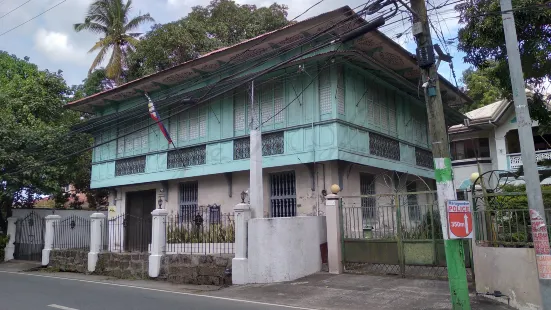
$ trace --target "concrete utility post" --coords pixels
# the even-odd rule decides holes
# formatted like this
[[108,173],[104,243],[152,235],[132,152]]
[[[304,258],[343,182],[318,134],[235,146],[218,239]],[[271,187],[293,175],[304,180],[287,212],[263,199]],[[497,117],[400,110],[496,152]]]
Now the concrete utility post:
[[532,121],[529,114],[529,109],[526,96],[525,85],[521,64],[514,18],[512,7],[511,0],[500,0],[501,10],[503,11],[502,16],[510,73],[515,111],[517,119],[519,139],[521,148],[521,152],[530,216],[539,281],[543,309],[551,309],[551,256],[543,202],[532,132]]
[[[251,81],[251,91],[250,95],[251,105],[250,126],[249,124],[250,134],[250,183],[249,190],[250,204],[252,207],[252,218],[262,218],[264,214],[263,196],[262,167],[262,149],[261,128],[261,124],[257,113],[255,113],[254,100],[254,81]],[[260,106],[258,110],[260,111]]]
[[432,139],[432,148],[435,167],[435,177],[437,184],[438,204],[444,239],[450,291],[453,309],[470,309],[470,304],[464,257],[463,241],[459,239],[453,240],[448,238],[447,216],[446,207],[447,201],[456,199],[456,194],[454,190],[450,154],[442,100],[439,85],[439,79],[436,66],[433,45],[430,32],[430,27],[424,0],[411,0],[411,8],[414,13],[414,20],[412,30],[417,41],[418,51],[417,56],[419,65],[421,69],[423,86],[427,110],[430,135]]

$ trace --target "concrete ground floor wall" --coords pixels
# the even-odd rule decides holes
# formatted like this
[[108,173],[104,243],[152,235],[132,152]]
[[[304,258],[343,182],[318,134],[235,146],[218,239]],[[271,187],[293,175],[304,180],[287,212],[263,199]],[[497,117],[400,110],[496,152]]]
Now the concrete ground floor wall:
[[[362,173],[373,174],[375,182],[375,192],[379,194],[390,193],[396,191],[406,191],[405,184],[415,179],[418,184],[418,190],[426,190],[433,187],[434,181],[430,179],[404,174],[399,174],[393,171],[341,161],[327,161],[314,164],[293,165],[263,169],[264,213],[266,217],[270,216],[270,205],[271,187],[270,174],[293,171],[295,176],[297,215],[325,215],[325,195],[329,193],[332,184],[339,184],[342,190],[340,194],[344,196],[360,195],[360,177]],[[109,200],[111,205],[115,205],[114,211],[109,216],[125,213],[126,201],[126,194],[130,192],[155,189],[158,197],[163,200],[162,206],[173,214],[178,214],[180,208],[182,184],[186,182],[197,182],[197,203],[199,207],[205,208],[209,205],[221,205],[221,213],[232,213],[235,205],[241,202],[240,193],[249,189],[249,170],[231,173],[219,174],[143,184],[117,187],[111,194]]]
[[542,304],[540,295],[538,277],[534,249],[532,248],[515,248],[483,247],[475,245],[473,248],[473,256],[476,279],[476,291],[480,293],[499,291],[503,294],[509,296],[511,305],[518,309],[541,309]]

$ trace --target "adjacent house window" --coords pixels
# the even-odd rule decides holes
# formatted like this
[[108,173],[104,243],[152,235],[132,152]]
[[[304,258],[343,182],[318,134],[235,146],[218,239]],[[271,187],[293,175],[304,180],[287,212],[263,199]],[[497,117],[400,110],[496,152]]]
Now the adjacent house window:
[[[365,95],[367,99],[368,107],[368,121],[371,127],[376,128],[385,133],[397,134],[397,130],[396,107],[393,96],[387,96],[387,93],[384,88],[372,84],[370,87],[370,91]],[[369,83],[374,83],[370,81]]]
[[[362,197],[361,200],[363,226],[365,226],[372,222],[376,221],[377,210],[376,201],[376,197]],[[360,176],[360,195],[375,195],[375,188],[374,175],[361,173]]]
[[198,182],[196,181],[181,183],[180,192],[180,209],[179,218],[180,222],[193,222],[194,218],[197,213],[198,205]]
[[132,123],[126,123],[122,126],[118,128],[118,136],[120,137],[117,141],[117,156],[119,157],[132,155],[142,153],[147,151],[148,145],[148,128],[150,117],[144,117],[137,121]]
[[474,138],[472,139],[456,141],[451,142],[450,148],[452,159],[455,160],[473,159],[480,158],[486,158],[490,157],[489,138]]

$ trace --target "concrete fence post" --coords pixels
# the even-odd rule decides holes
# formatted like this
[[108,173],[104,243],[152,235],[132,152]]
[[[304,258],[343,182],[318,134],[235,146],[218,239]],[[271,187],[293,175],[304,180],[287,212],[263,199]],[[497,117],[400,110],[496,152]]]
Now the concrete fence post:
[[54,232],[55,234],[54,228],[57,222],[58,224],[62,216],[56,215],[49,215],[45,217],[45,225],[44,244],[44,248],[42,251],[42,266],[47,266],[49,263],[50,253],[53,248],[54,244]]
[[90,229],[90,251],[88,254],[88,272],[94,272],[95,270],[99,255],[103,249],[104,237],[103,235],[105,230],[104,228],[106,215],[102,213],[94,213],[89,217],[91,218]]
[[342,250],[342,246],[341,242],[342,238],[341,225],[341,214],[339,206],[339,196],[335,194],[328,194],[326,197],[326,215],[328,258],[328,262],[329,272],[335,274],[339,274],[343,273]]
[[251,217],[251,210],[250,205],[243,203],[239,203],[234,207],[235,229],[235,257],[232,261],[232,284],[247,284],[249,279],[248,272],[248,243],[247,239],[248,221]]
[[9,240],[5,247],[5,254],[4,261],[14,260],[15,245],[16,225],[17,217],[11,217],[7,219],[8,223],[7,230],[7,235],[9,236]]
[[164,209],[155,209],[152,213],[152,233],[151,250],[149,258],[149,276],[153,278],[158,277],[160,273],[162,256],[166,253],[166,223],[168,211]]

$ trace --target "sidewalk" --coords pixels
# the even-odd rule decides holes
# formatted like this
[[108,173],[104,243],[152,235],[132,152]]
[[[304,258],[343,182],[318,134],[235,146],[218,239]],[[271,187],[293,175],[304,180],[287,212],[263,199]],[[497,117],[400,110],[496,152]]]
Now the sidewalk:
[[[406,279],[395,277],[344,274],[340,275],[334,275],[326,273],[319,273],[292,282],[273,284],[262,284],[225,287],[186,285],[175,285],[164,281],[146,280],[124,280],[102,276],[98,276],[61,272],[48,272],[41,270],[30,273],[53,277],[57,277],[115,284],[200,295],[205,295],[260,302],[312,309],[327,310],[337,310],[394,309],[398,310],[423,309],[451,309],[449,294],[448,282],[436,280]],[[480,296],[471,296],[471,309],[498,310],[514,309],[505,304]],[[0,264],[0,271],[17,272],[22,272],[39,267],[40,263],[13,261]]]

